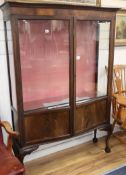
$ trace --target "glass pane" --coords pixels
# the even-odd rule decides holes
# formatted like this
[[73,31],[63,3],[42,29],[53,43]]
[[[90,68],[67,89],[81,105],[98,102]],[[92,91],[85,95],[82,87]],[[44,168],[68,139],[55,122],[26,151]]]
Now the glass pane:
[[105,70],[105,66],[108,66],[109,48],[109,38],[110,22],[89,21],[83,21],[79,20],[77,21],[76,30],[77,36],[76,41],[77,39],[76,60],[76,100],[79,104],[80,103],[91,98],[96,98],[94,97],[102,96],[107,94],[107,79]]
[[17,109],[17,102],[16,87],[16,83],[15,72],[14,57],[13,52],[13,48],[12,33],[11,25],[10,21],[7,21],[6,23],[7,37],[8,51],[9,63],[10,73],[11,87],[12,103],[13,109],[14,107],[16,111]]
[[97,79],[97,96],[102,96],[107,95],[107,76],[106,72],[105,67],[108,67],[109,53],[109,47],[110,31],[110,22],[100,22],[98,23],[99,29],[99,37],[98,39],[99,43],[98,50],[98,58]]
[[68,105],[69,99],[69,21],[65,20],[20,20],[18,24],[19,28],[20,53],[21,64],[23,95],[24,109],[27,110],[38,108],[42,107],[49,108],[59,105]]

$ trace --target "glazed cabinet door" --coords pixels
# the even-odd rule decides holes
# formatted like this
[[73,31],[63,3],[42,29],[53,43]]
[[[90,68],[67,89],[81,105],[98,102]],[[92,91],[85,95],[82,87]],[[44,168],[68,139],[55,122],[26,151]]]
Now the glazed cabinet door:
[[84,132],[82,131],[87,130],[104,123],[108,121],[107,114],[107,86],[108,82],[107,81],[107,77],[105,67],[106,65],[108,68],[109,58],[109,51],[110,29],[110,22],[108,21],[82,20],[76,20],[76,76],[76,102],[75,125],[75,133]]
[[22,19],[18,20],[19,39],[21,72],[22,86],[22,90],[23,104],[24,114],[25,138],[27,143],[36,142],[65,137],[70,135],[70,73],[70,53],[71,55],[70,46],[70,19],[56,19]]

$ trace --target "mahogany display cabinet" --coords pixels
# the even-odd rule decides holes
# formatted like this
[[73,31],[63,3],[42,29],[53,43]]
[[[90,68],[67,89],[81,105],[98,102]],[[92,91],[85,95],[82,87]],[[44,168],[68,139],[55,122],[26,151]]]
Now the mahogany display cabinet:
[[[10,83],[12,118],[14,130],[20,133],[20,137],[14,140],[14,149],[16,154],[22,159],[27,154],[38,148],[39,145],[64,139],[76,136],[89,131],[94,130],[94,137],[93,141],[97,143],[96,133],[97,129],[102,129],[108,131],[106,142],[105,151],[110,153],[109,138],[111,134],[110,114],[111,94],[112,70],[113,66],[114,48],[115,24],[116,9],[110,8],[86,7],[85,6],[50,3],[32,3],[10,2],[6,2],[1,6],[3,11],[8,63],[8,68]],[[108,79],[106,75],[105,66],[108,66]]]

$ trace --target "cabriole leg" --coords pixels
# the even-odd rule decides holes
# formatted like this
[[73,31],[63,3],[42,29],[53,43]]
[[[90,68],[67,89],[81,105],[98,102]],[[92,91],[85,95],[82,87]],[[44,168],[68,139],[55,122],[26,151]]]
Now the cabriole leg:
[[105,150],[106,153],[110,153],[111,151],[109,144],[110,138],[112,134],[113,129],[113,125],[112,127],[111,123],[107,129],[108,134],[107,135],[105,142],[106,145]]
[[93,143],[97,143],[98,141],[97,136],[96,138],[97,134],[97,128],[96,130],[95,128],[94,133]]

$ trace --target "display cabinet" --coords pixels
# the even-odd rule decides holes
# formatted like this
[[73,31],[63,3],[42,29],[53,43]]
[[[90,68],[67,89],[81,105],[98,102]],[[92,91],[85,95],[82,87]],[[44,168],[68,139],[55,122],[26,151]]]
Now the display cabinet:
[[[7,51],[9,78],[10,76],[10,85],[12,113],[12,118],[14,130],[20,133],[20,137],[14,140],[14,149],[16,154],[22,159],[27,154],[38,148],[38,145],[76,136],[89,131],[94,130],[94,137],[93,141],[97,142],[96,133],[96,129],[102,129],[108,131],[106,142],[105,151],[110,152],[108,141],[111,133],[110,116],[111,91],[112,71],[114,52],[115,18],[116,9],[108,8],[88,7],[76,5],[54,4],[56,3],[32,3],[10,2],[11,1],[3,3],[2,7],[4,18],[5,31]],[[107,78],[105,70],[106,65],[108,68],[108,80]]]

